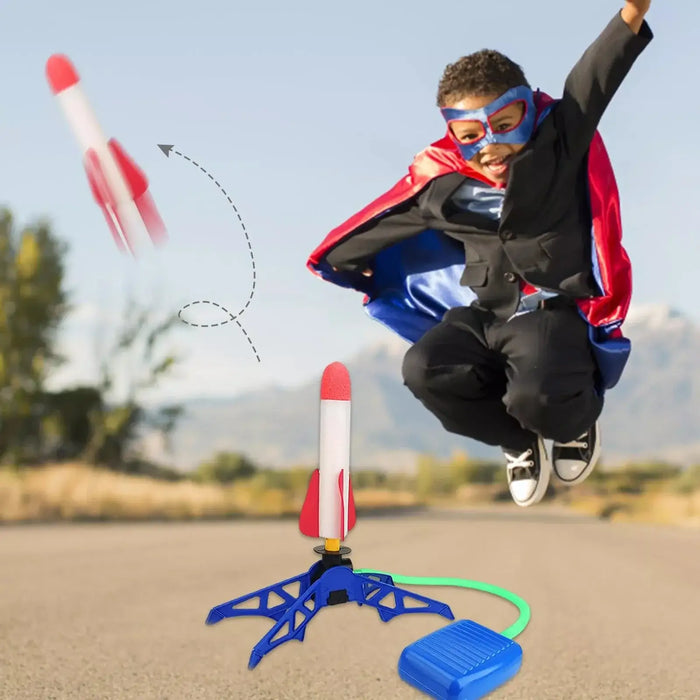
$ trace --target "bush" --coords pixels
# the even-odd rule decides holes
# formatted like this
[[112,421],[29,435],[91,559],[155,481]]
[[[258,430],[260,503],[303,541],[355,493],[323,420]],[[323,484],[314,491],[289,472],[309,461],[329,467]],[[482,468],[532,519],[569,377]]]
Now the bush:
[[642,482],[655,481],[672,478],[677,476],[681,473],[681,469],[678,465],[673,465],[663,462],[648,462],[646,463],[638,463],[625,465],[619,472],[629,477],[630,480]]
[[619,513],[626,513],[629,509],[627,505],[617,502],[611,502],[603,505],[598,514],[598,517],[602,519],[610,519],[615,515]]
[[174,468],[160,465],[143,459],[137,458],[126,462],[122,471],[127,474],[149,477],[154,479],[173,482],[181,481],[187,478],[187,474]]
[[640,463],[630,463],[622,467],[613,469],[601,469],[600,464],[588,478],[587,482],[598,495],[608,495],[614,493],[639,494],[644,493],[648,486],[656,482],[664,482],[677,477],[681,472],[680,467],[664,462],[645,462]]
[[418,460],[415,489],[419,498],[423,498],[436,495],[443,496],[449,495],[454,493],[456,487],[452,465],[448,464],[428,455],[423,455]]
[[502,464],[491,462],[477,460],[468,462],[463,474],[466,483],[481,484],[492,484],[500,482],[505,473],[505,469]]
[[644,483],[636,477],[634,476],[625,475],[613,482],[612,485],[614,488],[613,490],[619,493],[630,494],[640,494],[644,492]]
[[210,461],[201,464],[192,474],[193,480],[202,483],[212,483],[229,484],[235,481],[250,478],[258,472],[257,466],[241,454],[237,453],[220,452]]
[[690,494],[700,490],[700,464],[691,467],[677,476],[675,480],[672,483],[673,490],[682,494]]
[[465,454],[457,453],[448,464],[452,484],[455,489],[462,485],[469,484],[490,484],[499,483],[505,471],[502,464],[481,460],[475,460],[471,459]]
[[374,470],[357,470],[352,472],[352,478],[353,488],[358,489],[366,489],[383,488],[387,486],[388,476],[385,472],[381,472]]

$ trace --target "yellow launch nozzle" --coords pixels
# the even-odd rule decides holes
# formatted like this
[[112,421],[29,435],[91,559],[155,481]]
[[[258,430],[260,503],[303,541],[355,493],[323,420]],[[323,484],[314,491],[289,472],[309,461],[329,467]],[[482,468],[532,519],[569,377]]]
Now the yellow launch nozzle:
[[326,538],[325,543],[325,547],[326,551],[331,552],[340,552],[340,539],[332,539]]

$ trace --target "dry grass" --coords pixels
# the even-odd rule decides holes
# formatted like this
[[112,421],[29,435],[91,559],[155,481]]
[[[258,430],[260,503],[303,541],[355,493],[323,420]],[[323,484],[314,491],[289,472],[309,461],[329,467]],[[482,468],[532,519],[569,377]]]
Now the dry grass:
[[618,522],[639,522],[689,527],[700,527],[700,490],[690,494],[679,494],[660,490],[654,492],[637,495],[626,494],[606,495],[590,495],[579,498],[573,497],[569,500],[569,504],[574,510]]
[[497,494],[504,489],[502,485],[492,484],[464,484],[457,489],[453,501],[460,505],[470,506],[473,505],[482,505],[486,503],[494,501]]
[[[0,522],[63,520],[184,519],[245,516],[297,516],[301,507],[301,499],[292,499],[282,489],[265,489],[250,483],[241,483],[230,487],[198,484],[189,481],[169,482],[121,474],[77,464],[62,464],[20,471],[0,470]],[[412,494],[378,490],[365,490],[354,493],[357,509],[379,509],[414,505],[417,501]]]
[[[266,488],[260,481],[241,482],[229,487],[194,483],[190,481],[172,482],[121,474],[77,464],[61,464],[20,471],[0,470],[0,522],[67,520],[127,520],[297,516],[302,504],[301,496],[292,497],[286,490]],[[553,500],[577,511],[619,522],[641,522],[700,527],[700,490],[686,495],[669,491],[664,484],[659,484],[642,494],[617,493],[601,494],[590,488],[565,490]],[[354,495],[358,511],[410,508],[421,503],[414,493],[375,488],[356,491]],[[492,503],[503,489],[501,485],[464,485],[453,497],[430,500],[435,504],[470,507]]]
[[419,500],[414,493],[410,492],[394,491],[376,488],[377,489],[365,489],[354,492],[354,497],[356,508],[364,510],[380,510],[385,508],[404,507],[408,507],[420,505]]
[[163,482],[152,479],[122,475],[77,464],[66,464],[26,470],[15,473],[6,471],[0,472],[0,521],[39,520],[55,520],[171,518],[196,518],[235,514],[239,511],[235,496],[218,487],[184,482]]

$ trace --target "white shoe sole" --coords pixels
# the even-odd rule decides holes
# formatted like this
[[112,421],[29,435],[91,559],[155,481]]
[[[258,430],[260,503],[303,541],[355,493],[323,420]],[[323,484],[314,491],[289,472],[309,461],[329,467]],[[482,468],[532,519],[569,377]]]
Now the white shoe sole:
[[562,484],[570,486],[578,484],[584,481],[592,472],[596,466],[600,456],[602,443],[602,439],[599,424],[597,427],[597,439],[591,461],[581,473],[575,479],[564,479],[559,475],[554,466],[554,461],[552,458],[552,470],[557,481]]

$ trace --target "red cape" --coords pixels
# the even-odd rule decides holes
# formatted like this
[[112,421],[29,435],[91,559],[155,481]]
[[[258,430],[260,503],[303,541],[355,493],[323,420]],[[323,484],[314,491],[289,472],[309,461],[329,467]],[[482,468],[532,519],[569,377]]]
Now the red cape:
[[[632,282],[630,261],[622,245],[622,232],[619,196],[615,176],[601,136],[596,132],[592,140],[588,156],[588,169],[593,251],[603,296],[578,300],[578,305],[583,315],[591,326],[609,329],[613,337],[621,335],[617,329],[626,316],[631,298]],[[408,174],[389,190],[342,224],[331,231],[309,257],[307,265],[315,274],[320,275],[319,266],[329,250],[342,240],[351,235],[358,227],[419,193],[435,178],[457,172],[493,186],[492,182],[471,168],[448,135],[418,153],[409,169]],[[552,99],[542,93],[536,93],[538,113],[552,103]]]

